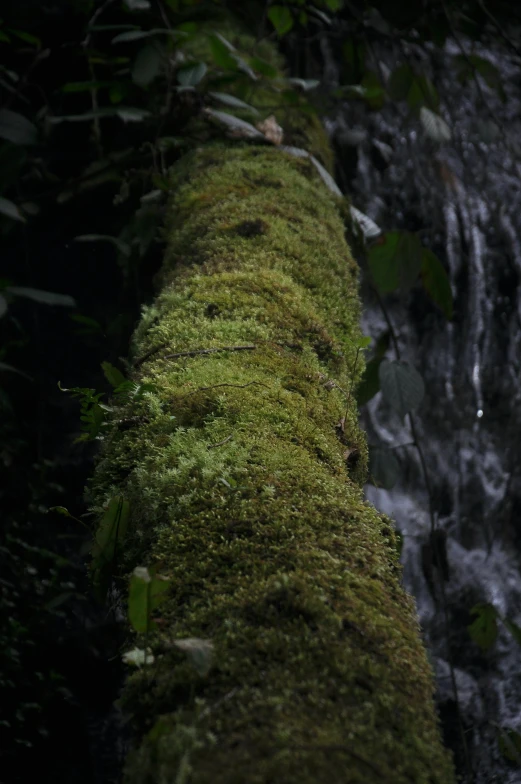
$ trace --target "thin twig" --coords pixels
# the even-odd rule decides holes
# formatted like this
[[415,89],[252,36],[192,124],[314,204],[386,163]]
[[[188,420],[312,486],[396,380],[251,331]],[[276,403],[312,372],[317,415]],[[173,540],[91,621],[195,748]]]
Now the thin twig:
[[207,446],[208,449],[212,449],[221,446],[225,444],[232,439],[232,435],[230,435],[221,441]]
[[201,391],[205,391],[221,387],[226,387],[245,388],[250,386],[256,384],[260,385],[269,389],[269,386],[259,381],[252,381],[242,385],[238,384],[226,383],[222,383],[206,387],[201,387],[188,393],[188,395],[196,394]]
[[496,18],[493,15],[486,6],[484,0],[478,0],[478,2],[483,11],[489,19],[500,35],[511,48],[515,51],[517,55],[521,57],[521,51],[512,39],[506,34]]
[[149,358],[157,352],[166,347],[166,342],[154,347],[148,351],[141,357],[134,362],[133,365],[135,368],[140,366],[142,364]]
[[172,359],[187,356],[193,356],[201,354],[209,354],[224,351],[254,350],[257,347],[254,345],[245,345],[241,346],[232,346],[216,348],[200,349],[190,350],[162,356],[161,359]]

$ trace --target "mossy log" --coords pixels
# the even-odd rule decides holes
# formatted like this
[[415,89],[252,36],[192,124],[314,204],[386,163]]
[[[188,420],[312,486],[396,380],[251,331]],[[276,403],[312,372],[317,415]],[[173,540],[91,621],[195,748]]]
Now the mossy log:
[[[433,700],[433,678],[421,640],[414,602],[400,586],[401,571],[392,523],[363,500],[361,487],[366,475],[367,451],[353,392],[361,371],[357,269],[348,246],[339,204],[321,180],[310,160],[292,157],[278,148],[235,141],[202,147],[186,156],[173,170],[162,290],[152,306],[146,308],[133,340],[134,379],[153,387],[126,407],[127,427],[116,426],[104,445],[90,492],[93,509],[99,513],[113,496],[123,496],[130,504],[130,525],[118,559],[118,576],[127,577],[136,566],[157,566],[169,582],[168,597],[158,612],[159,625],[148,641],[156,659],[128,678],[120,703],[131,716],[136,740],[126,766],[126,784],[372,784],[449,784],[454,781],[452,762],[441,741]],[[171,641],[186,638],[210,639],[214,647],[213,667],[203,678]]]

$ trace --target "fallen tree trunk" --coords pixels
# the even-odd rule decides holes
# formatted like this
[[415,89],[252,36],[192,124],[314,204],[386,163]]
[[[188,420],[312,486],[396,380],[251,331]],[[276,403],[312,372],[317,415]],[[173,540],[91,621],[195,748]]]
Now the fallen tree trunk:
[[[399,584],[401,572],[392,524],[362,500],[367,452],[353,395],[361,364],[356,365],[359,310],[357,270],[348,246],[337,201],[322,182],[312,162],[260,144],[233,141],[206,146],[186,156],[173,170],[162,291],[139,323],[133,342],[134,378],[146,391],[125,406],[125,427],[116,424],[102,452],[91,489],[92,508],[100,515],[111,497],[129,502],[130,522],[118,556],[117,574],[128,577],[136,566],[156,567],[168,581],[168,596],[158,610],[158,623],[145,642],[156,658],[129,678],[122,697],[122,706],[131,715],[136,741],[126,769],[127,784],[159,784],[176,781],[197,784],[353,784],[373,782],[429,784],[454,782],[452,764],[441,743],[433,701],[433,678],[421,641],[414,604]],[[172,640],[210,640],[214,649],[213,667],[196,669]],[[209,644],[185,642],[184,647],[205,658]]]

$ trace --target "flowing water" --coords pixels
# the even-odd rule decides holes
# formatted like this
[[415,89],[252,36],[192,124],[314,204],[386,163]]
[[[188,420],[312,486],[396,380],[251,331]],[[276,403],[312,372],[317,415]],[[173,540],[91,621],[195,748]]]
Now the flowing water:
[[[448,323],[420,290],[386,297],[388,314],[396,333],[402,358],[412,362],[425,379],[426,395],[414,418],[427,465],[436,524],[446,548],[447,562],[437,561],[431,550],[429,500],[416,448],[394,448],[414,440],[409,429],[378,395],[368,404],[361,420],[371,443],[392,446],[401,466],[401,478],[391,491],[367,486],[367,498],[394,519],[403,536],[404,585],[415,595],[422,628],[437,678],[437,701],[447,741],[455,751],[458,768],[467,782],[513,784],[521,783],[521,766],[507,760],[498,745],[499,727],[521,733],[521,647],[499,620],[497,642],[485,653],[469,637],[470,609],[479,603],[490,603],[500,616],[521,625],[521,255],[521,82],[521,61],[514,53],[494,47],[473,50],[497,65],[506,95],[505,101],[479,77],[462,86],[457,80],[452,57],[469,50],[465,42],[448,43],[442,52],[424,47],[373,52],[376,70],[384,76],[406,56],[433,79],[441,96],[440,112],[452,129],[452,141],[439,146],[427,137],[419,121],[409,117],[406,107],[391,103],[376,113],[355,100],[344,104],[325,121],[341,162],[336,179],[357,208],[374,220],[383,230],[399,229],[418,232],[424,244],[435,252],[448,270],[455,304],[453,321]],[[376,299],[368,292],[363,320],[364,333],[377,338],[389,328]],[[331,86],[339,82],[339,53],[333,40],[321,42],[325,78]],[[458,696],[459,718],[454,695],[451,664]],[[465,758],[470,758],[473,774],[469,775]],[[460,735],[463,726],[468,755]]]

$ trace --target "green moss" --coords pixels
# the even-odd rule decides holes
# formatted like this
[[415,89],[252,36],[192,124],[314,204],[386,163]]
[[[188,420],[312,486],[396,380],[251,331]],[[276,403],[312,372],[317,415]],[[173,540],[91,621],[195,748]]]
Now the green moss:
[[[123,578],[137,565],[156,564],[170,580],[169,598],[161,609],[161,630],[150,639],[157,661],[128,679],[121,702],[131,717],[137,743],[126,769],[126,784],[160,784],[176,780],[204,784],[332,783],[447,784],[454,780],[451,763],[441,744],[432,698],[433,678],[420,639],[414,604],[400,586],[400,568],[391,523],[363,501],[361,488],[366,474],[367,452],[352,392],[364,365],[355,363],[359,313],[356,267],[344,238],[344,224],[336,203],[308,161],[296,159],[274,148],[219,144],[193,151],[174,170],[162,291],[137,328],[132,347],[137,379],[155,388],[127,407],[136,427],[114,429],[101,456],[91,489],[92,509],[99,514],[110,497],[120,493],[130,502],[131,522],[118,567]],[[216,652],[214,669],[201,679],[168,640],[186,637],[211,638]]]

